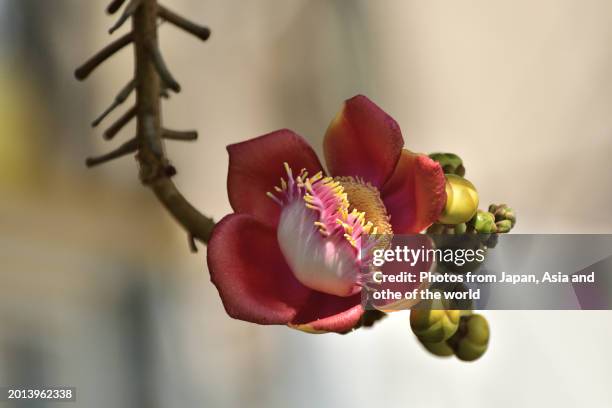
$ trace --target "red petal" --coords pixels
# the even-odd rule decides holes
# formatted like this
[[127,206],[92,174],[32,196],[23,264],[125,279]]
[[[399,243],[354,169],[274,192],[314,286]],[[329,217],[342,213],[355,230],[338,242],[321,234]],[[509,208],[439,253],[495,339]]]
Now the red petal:
[[361,305],[361,294],[357,294],[350,297],[340,297],[313,291],[310,297],[303,306],[299,313],[290,323],[292,327],[309,332],[331,332],[344,333],[351,330],[356,325],[363,314],[364,310]]
[[324,145],[325,157],[329,172],[335,176],[359,176],[380,188],[391,175],[399,158],[404,143],[399,126],[394,119],[387,114],[365,96],[358,95],[346,101],[342,109],[330,125],[325,136]]
[[311,175],[323,170],[320,162],[312,148],[302,137],[291,131],[283,129],[240,143],[229,145],[227,149],[229,153],[228,192],[230,204],[236,213],[244,213],[253,215],[261,221],[269,225],[277,225],[280,210],[278,205],[266,196],[266,192],[274,190],[274,186],[280,185],[280,177],[287,177],[282,163],[287,162],[296,175],[304,167]]
[[212,281],[218,289],[226,311],[233,318],[261,324],[287,324],[295,317],[300,307],[310,296],[311,290],[303,286],[297,281],[286,263],[278,245],[275,229],[263,224],[250,215],[230,214],[222,219],[215,227],[208,246],[207,261]]
[[392,176],[382,188],[381,195],[391,219],[393,231],[397,234],[418,233],[429,226],[438,219],[445,205],[446,198],[444,173],[439,164],[425,155],[413,153],[407,150],[403,150],[400,159]]

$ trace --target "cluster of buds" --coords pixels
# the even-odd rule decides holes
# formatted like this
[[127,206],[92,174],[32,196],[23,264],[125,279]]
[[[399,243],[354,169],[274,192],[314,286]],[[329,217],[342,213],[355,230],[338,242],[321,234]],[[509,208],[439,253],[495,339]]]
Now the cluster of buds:
[[[505,204],[491,204],[487,211],[478,209],[479,197],[475,186],[465,178],[465,168],[460,157],[449,153],[434,153],[429,156],[439,162],[445,173],[447,201],[445,208],[438,221],[428,228],[427,233],[433,234],[437,246],[444,246],[444,235],[473,234],[476,240],[468,240],[463,243],[486,249],[496,246],[498,234],[509,232],[517,222],[514,210]],[[417,305],[411,312],[410,321],[412,330],[420,342],[428,351],[437,356],[446,357],[454,355],[464,361],[472,361],[481,357],[487,350],[490,333],[487,321],[482,315],[474,314],[468,305],[465,310],[456,310],[443,305],[429,302]],[[452,267],[449,273],[464,273],[470,269],[477,269],[480,265],[470,264],[463,267]]]
[[431,234],[451,235],[460,234],[475,234],[482,242],[485,247],[490,248],[495,247],[499,233],[508,233],[514,226],[516,222],[516,218],[513,209],[504,204],[490,204],[488,211],[478,209],[474,215],[466,222],[455,224],[450,224],[436,223],[429,227],[427,232]]
[[463,166],[463,162],[461,158],[455,154],[451,153],[433,153],[428,156],[432,159],[438,162],[441,166],[445,174],[453,174],[462,177],[465,175],[465,167]]
[[438,221],[428,228],[427,232],[431,234],[463,234],[467,233],[478,234],[485,239],[485,243],[489,247],[494,247],[497,238],[496,234],[509,232],[516,225],[516,216],[514,210],[506,204],[490,204],[487,211],[478,209],[479,201],[478,193],[474,185],[468,180],[464,178],[465,170],[462,160],[459,156],[449,153],[434,153],[429,156],[439,162],[445,172],[447,201],[444,211]]
[[411,311],[410,320],[411,328],[424,348],[436,356],[447,357],[454,355],[462,361],[474,361],[481,357],[486,351],[488,346],[490,333],[487,321],[482,315],[472,313],[470,310],[459,310],[431,309],[432,305],[422,306]]
[[516,222],[516,217],[513,209],[509,207],[505,204],[491,204],[488,209],[488,214],[492,214],[494,218],[495,225],[495,229],[490,232],[495,232],[504,233],[509,232],[514,226]]

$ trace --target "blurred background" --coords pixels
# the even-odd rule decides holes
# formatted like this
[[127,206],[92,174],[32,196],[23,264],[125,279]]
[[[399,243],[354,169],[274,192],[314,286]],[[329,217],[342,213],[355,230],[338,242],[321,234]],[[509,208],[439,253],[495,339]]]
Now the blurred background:
[[[228,318],[205,267],[205,248],[191,255],[185,235],[138,180],[136,162],[132,156],[88,171],[83,158],[104,152],[134,134],[130,126],[112,144],[102,142],[102,130],[89,128],[92,119],[107,106],[132,74],[132,52],[126,49],[95,72],[85,84],[75,81],[72,70],[109,41],[106,31],[114,20],[103,13],[107,0],[0,0],[0,385],[27,384],[69,385],[77,387],[77,402],[52,406],[113,407],[269,407],[358,406],[421,407],[610,406],[612,316],[611,312],[485,312],[493,331],[488,353],[475,364],[435,358],[423,350],[410,331],[407,312],[395,314],[372,329],[345,335],[309,335],[283,327],[261,327]],[[166,148],[179,172],[175,181],[198,208],[217,219],[230,211],[225,187],[227,170],[226,145],[287,126],[306,137],[320,154],[324,131],[344,100],[358,93],[367,95],[400,122],[408,149],[422,152],[451,151],[465,159],[468,177],[479,189],[482,203],[507,202],[518,211],[517,233],[612,233],[612,2],[605,0],[463,0],[459,1],[239,0],[166,0],[166,5],[212,27],[212,38],[204,44],[167,24],[159,28],[164,57],[185,90],[164,103],[164,120],[168,127],[199,130],[200,140],[194,144],[171,143]]]

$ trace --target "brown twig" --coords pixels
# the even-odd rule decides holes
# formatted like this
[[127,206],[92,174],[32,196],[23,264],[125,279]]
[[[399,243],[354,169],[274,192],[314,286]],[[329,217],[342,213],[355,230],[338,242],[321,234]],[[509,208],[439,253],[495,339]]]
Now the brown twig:
[[[137,100],[137,132],[140,143],[139,151],[137,156],[140,164],[140,176],[143,183],[150,186],[159,200],[178,222],[183,226],[190,236],[205,243],[209,240],[214,224],[213,220],[205,216],[192,206],[179,191],[169,177],[169,171],[174,169],[169,163],[163,152],[162,137],[160,96],[162,92],[161,79],[164,70],[160,68],[161,55],[157,47],[157,0],[142,0],[142,4],[133,16],[133,29],[135,36],[136,76],[138,83],[136,90]],[[168,78],[164,78],[164,82],[169,86]],[[160,58],[155,57],[156,51]]]
[[192,253],[197,253],[198,251],[198,249],[194,238],[193,235],[189,234],[188,235],[188,242],[190,249]]
[[159,17],[192,34],[199,38],[203,41],[206,41],[210,36],[210,30],[208,27],[197,24],[183,17],[163,6],[159,4],[158,9]]
[[133,79],[118,93],[113,102],[101,115],[92,122],[92,127],[98,126],[105,118],[109,114],[117,107],[123,103],[129,96],[135,88],[135,80]]
[[106,140],[110,140],[126,125],[134,118],[136,117],[137,109],[138,107],[134,106],[127,111],[108,128],[104,133],[104,137]]
[[133,41],[133,35],[131,32],[126,34],[114,41],[94,55],[81,66],[75,70],[75,77],[79,80],[85,80],[100,64]]
[[176,92],[180,92],[181,88],[180,84],[177,82],[169,70],[165,62],[157,44],[155,41],[148,41],[146,44],[146,48],[149,52],[150,56],[159,75],[166,86]]
[[141,4],[142,0],[131,0],[125,8],[124,11],[115,24],[107,31],[111,34],[122,26],[125,22],[129,18],[133,15]]
[[106,10],[108,14],[113,14],[120,9],[123,4],[126,0],[114,0],[108,5]]
[[137,151],[138,147],[138,142],[137,138],[133,138],[121,145],[116,149],[106,154],[96,157],[91,157],[86,159],[86,163],[87,167],[92,167],[124,156]]
[[[131,119],[136,118],[136,137],[123,144],[116,149],[104,155],[87,159],[86,164],[91,167],[135,152],[140,166],[140,178],[143,184],[150,186],[160,202],[187,231],[191,249],[196,250],[195,239],[207,244],[215,224],[211,218],[205,216],[189,203],[172,182],[171,177],[176,174],[176,169],[170,163],[164,152],[163,139],[180,140],[197,140],[197,132],[168,130],[161,127],[161,98],[167,97],[167,88],[179,92],[181,87],[167,68],[157,44],[158,16],[203,39],[207,39],[211,32],[205,27],[199,26],[158,5],[156,0],[131,0],[127,5],[117,23],[111,27],[111,32],[117,29],[130,17],[132,18],[132,31],[110,44],[75,71],[75,76],[80,80],[84,79],[100,64],[126,45],[133,42],[135,54],[135,79],[121,90],[110,107],[94,122],[94,127],[111,111],[125,100],[134,89],[136,94],[136,104],[121,116],[104,134],[105,139],[112,139]],[[125,0],[113,0],[107,8],[108,13],[114,13],[124,4]]]
[[162,138],[165,139],[172,140],[189,141],[193,141],[197,140],[198,136],[197,131],[179,131],[167,129],[162,129]]
[[204,243],[208,242],[215,224],[213,219],[205,216],[192,206],[179,191],[172,181],[168,177],[163,177],[151,184],[154,192],[159,200],[175,219],[194,238]]

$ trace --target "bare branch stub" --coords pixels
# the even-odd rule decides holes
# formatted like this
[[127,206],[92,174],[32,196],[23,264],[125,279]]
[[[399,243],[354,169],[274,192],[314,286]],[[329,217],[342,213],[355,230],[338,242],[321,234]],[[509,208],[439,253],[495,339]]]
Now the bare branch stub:
[[113,102],[101,115],[92,122],[92,127],[97,127],[113,110],[124,102],[129,96],[135,88],[135,80],[133,79],[118,93]]
[[197,140],[198,136],[197,131],[179,131],[167,129],[163,129],[162,134],[163,139],[173,140],[188,141],[193,141]]
[[116,149],[106,154],[96,157],[91,157],[86,159],[86,164],[89,168],[124,156],[137,151],[138,147],[138,143],[137,138],[133,138],[121,145]]
[[[123,144],[116,149],[102,156],[87,159],[87,166],[94,166],[135,152],[140,166],[140,178],[143,183],[151,188],[158,199],[187,232],[191,243],[190,248],[194,249],[193,239],[207,243],[215,223],[211,218],[205,216],[189,203],[170,179],[177,172],[165,155],[163,140],[197,140],[197,131],[177,131],[162,128],[161,105],[160,99],[167,96],[166,88],[179,92],[180,86],[168,69],[157,44],[158,17],[168,21],[204,40],[211,34],[208,28],[195,24],[157,4],[157,0],[131,0],[126,6],[119,20],[110,30],[114,31],[130,18],[132,19],[132,31],[110,44],[74,72],[78,79],[84,79],[100,64],[126,45],[133,43],[135,53],[135,78],[119,92],[113,103],[94,123],[95,126],[111,111],[126,100],[133,90],[136,95],[136,104],[126,112],[104,132],[105,139],[111,139],[134,118],[136,118],[136,137]],[[126,0],[113,0],[106,10],[111,14],[119,10]]]
[[98,66],[117,52],[129,44],[133,41],[133,34],[130,32],[117,39],[105,47],[93,56],[82,65],[75,70],[75,77],[79,80],[85,80]]
[[118,119],[105,131],[103,136],[106,140],[110,140],[124,127],[133,119],[136,117],[137,109],[136,105],[127,111]]
[[113,14],[119,10],[122,6],[126,0],[114,0],[108,5],[106,10],[108,14]]
[[189,234],[188,235],[188,242],[190,249],[192,253],[197,253],[198,251],[198,249],[194,238],[193,235]]
[[146,46],[149,52],[155,67],[165,86],[170,89],[177,93],[181,92],[181,86],[175,79],[169,70],[164,60],[162,55],[156,42],[149,41]]
[[162,19],[171,23],[187,32],[192,34],[199,38],[203,41],[206,41],[210,36],[210,30],[208,27],[197,24],[183,17],[163,6],[159,4],[158,11],[159,15]]
[[123,13],[117,21],[109,30],[109,34],[113,33],[123,25],[136,11],[142,2],[142,0],[131,0],[125,8]]

